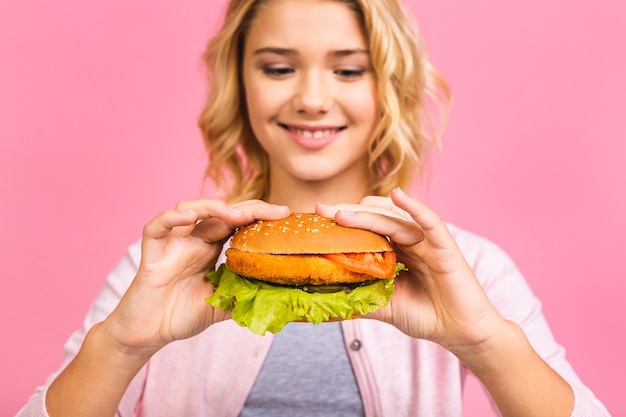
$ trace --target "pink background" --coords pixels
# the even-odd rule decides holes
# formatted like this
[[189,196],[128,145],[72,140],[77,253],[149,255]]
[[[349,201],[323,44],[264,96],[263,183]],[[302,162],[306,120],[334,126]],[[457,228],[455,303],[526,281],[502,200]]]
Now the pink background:
[[[80,322],[106,275],[150,218],[179,200],[199,196],[205,159],[195,121],[205,94],[199,56],[219,17],[222,1],[62,1],[24,0],[0,3],[0,217],[2,221],[0,311],[2,342],[0,349],[0,415],[12,415],[61,360],[62,344]],[[489,237],[505,248],[516,260],[542,301],[556,336],[567,347],[570,361],[615,416],[626,415],[620,376],[626,372],[623,356],[626,252],[623,240],[626,233],[626,57],[625,2],[612,0],[578,1],[412,0],[433,58],[450,81],[456,100],[442,152],[432,167],[430,186],[417,192],[448,220]],[[478,387],[471,385],[468,416],[486,416]]]

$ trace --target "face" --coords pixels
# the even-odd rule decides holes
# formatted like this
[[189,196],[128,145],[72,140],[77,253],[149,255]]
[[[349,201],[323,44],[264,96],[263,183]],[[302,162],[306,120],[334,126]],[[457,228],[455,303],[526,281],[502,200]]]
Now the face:
[[243,55],[243,79],[250,122],[256,138],[269,155],[272,186],[299,183],[340,181],[345,186],[364,186],[368,177],[367,152],[371,136],[379,114],[366,40],[356,14],[345,5],[331,0],[272,0],[263,6],[253,20],[245,40]]

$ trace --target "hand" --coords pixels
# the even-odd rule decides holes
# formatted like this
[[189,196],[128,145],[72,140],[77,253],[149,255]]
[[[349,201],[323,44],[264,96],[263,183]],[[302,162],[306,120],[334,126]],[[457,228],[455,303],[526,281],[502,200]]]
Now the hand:
[[341,225],[366,229],[389,237],[398,258],[409,270],[400,273],[395,282],[396,290],[389,305],[368,316],[390,323],[412,337],[427,339],[440,344],[454,353],[462,355],[464,350],[472,350],[486,342],[504,326],[506,322],[493,307],[446,226],[436,213],[417,200],[408,196],[399,189],[395,189],[389,198],[379,197],[366,197],[357,205],[318,206],[318,214],[334,218]]
[[245,201],[231,206],[220,200],[204,199],[180,202],[175,209],[166,211],[155,218],[144,226],[141,260],[137,275],[116,309],[107,320],[113,336],[123,348],[153,353],[169,342],[194,336],[212,324],[229,318],[230,313],[215,309],[203,301],[213,293],[213,287],[204,277],[205,273],[214,267],[223,245],[236,228],[261,219],[269,220],[283,218],[289,215],[289,209],[284,206],[274,206],[258,200]]

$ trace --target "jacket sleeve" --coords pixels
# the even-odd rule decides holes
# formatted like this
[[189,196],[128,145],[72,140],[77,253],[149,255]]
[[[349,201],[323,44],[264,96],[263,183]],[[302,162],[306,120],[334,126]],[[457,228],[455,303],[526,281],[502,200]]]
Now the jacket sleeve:
[[520,325],[533,347],[544,360],[570,384],[575,396],[575,404],[571,417],[601,417],[610,415],[602,403],[597,399],[593,393],[580,379],[566,358],[565,349],[557,343],[542,311],[542,306],[515,264],[503,250],[487,240],[451,227],[452,232],[492,303],[496,308],[506,319],[514,321]]
[[[83,326],[72,334],[66,343],[64,349],[64,360],[58,371],[49,376],[45,384],[37,388],[23,408],[17,413],[17,417],[47,417],[48,415],[45,404],[45,397],[48,388],[57,375],[67,366],[78,352],[89,329],[95,324],[104,320],[117,305],[137,272],[140,256],[140,245],[138,241],[129,248],[125,255],[109,275],[103,287],[92,304],[83,322]],[[134,416],[141,399],[145,377],[145,372],[143,369],[133,380],[121,402],[117,414],[120,417]]]

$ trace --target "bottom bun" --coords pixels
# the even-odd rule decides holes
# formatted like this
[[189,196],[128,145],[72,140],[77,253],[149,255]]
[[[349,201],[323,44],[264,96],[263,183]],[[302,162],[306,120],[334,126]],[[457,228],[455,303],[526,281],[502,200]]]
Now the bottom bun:
[[296,288],[275,285],[262,281],[250,280],[235,273],[222,264],[216,271],[208,273],[207,277],[215,287],[213,295],[207,298],[206,302],[214,307],[224,310],[231,310],[232,319],[241,326],[247,327],[254,333],[263,335],[267,332],[278,333],[287,323],[302,321],[317,324],[328,321],[337,321],[356,318],[372,312],[388,304],[394,291],[393,279],[376,280],[372,284],[360,286],[351,290],[322,293],[309,293]]

